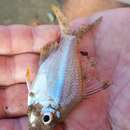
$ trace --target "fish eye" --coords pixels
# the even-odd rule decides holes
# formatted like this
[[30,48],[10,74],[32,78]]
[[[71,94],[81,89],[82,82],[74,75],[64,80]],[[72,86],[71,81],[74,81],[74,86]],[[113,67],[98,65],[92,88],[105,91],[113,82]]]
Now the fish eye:
[[43,116],[42,120],[44,124],[44,125],[48,125],[52,120],[53,115],[51,114],[53,113],[45,113]]
[[49,115],[45,115],[44,118],[44,122],[48,122],[50,120],[50,116]]

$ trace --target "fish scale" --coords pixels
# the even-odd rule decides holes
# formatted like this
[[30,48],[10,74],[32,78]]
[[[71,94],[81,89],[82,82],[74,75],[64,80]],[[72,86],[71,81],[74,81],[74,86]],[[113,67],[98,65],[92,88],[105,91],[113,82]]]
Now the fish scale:
[[62,93],[62,97],[60,103],[62,110],[64,110],[63,114],[64,113],[69,112],[72,107],[81,100],[82,94],[82,86],[81,69],[80,62],[78,58],[76,57],[78,57],[77,50],[77,45],[76,41],[73,41],[71,47],[72,45],[71,49],[71,53],[70,51],[68,59],[69,64],[67,66],[65,74],[66,75],[63,89]]
[[[66,83],[64,82],[66,77],[65,76],[69,74],[65,74],[68,66],[69,59],[75,59],[71,56],[74,52],[70,50],[75,50],[75,44],[72,42],[75,38],[72,36],[66,36],[69,37],[65,39],[60,43],[61,45],[56,52],[51,54],[50,57],[43,62],[43,64],[41,64],[39,71],[37,75],[41,74],[45,74],[47,78],[47,85],[46,85],[49,96],[58,104],[60,104],[60,100],[62,95],[62,89],[67,85],[63,85]],[[36,88],[34,85],[32,89],[33,92],[33,88]],[[45,98],[45,96],[43,100],[47,100]],[[70,64],[71,68],[73,68],[72,65],[71,66]],[[72,73],[70,70],[69,73]],[[71,42],[68,42],[69,41]],[[63,60],[60,60],[61,59]],[[49,73],[50,72],[52,73]]]

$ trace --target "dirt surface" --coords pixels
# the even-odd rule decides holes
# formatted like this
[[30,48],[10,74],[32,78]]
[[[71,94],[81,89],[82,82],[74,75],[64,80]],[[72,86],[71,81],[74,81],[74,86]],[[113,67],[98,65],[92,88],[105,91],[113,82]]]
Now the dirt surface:
[[50,10],[51,3],[52,4],[59,4],[57,0],[10,0],[0,0],[0,24],[30,24],[34,21],[37,20],[41,22],[42,23],[49,23],[49,21],[47,15],[47,14]]
[[119,1],[113,0],[80,0],[80,3],[79,0],[65,0],[64,7],[64,12],[66,16],[67,16],[70,21],[80,17],[87,17],[95,14],[95,13],[110,9],[114,8],[125,7],[123,6],[128,6],[128,5],[120,3]]
[[116,8],[121,7],[124,5],[114,0],[80,0],[80,3],[79,0],[10,0],[0,0],[0,24],[6,24],[4,25],[13,24],[31,24],[37,22],[38,22],[41,24],[48,24],[52,23],[48,18],[47,14],[51,11],[51,6],[52,4],[61,5],[65,13],[69,20],[71,20],[79,17],[90,16],[100,11],[105,10],[112,8]]

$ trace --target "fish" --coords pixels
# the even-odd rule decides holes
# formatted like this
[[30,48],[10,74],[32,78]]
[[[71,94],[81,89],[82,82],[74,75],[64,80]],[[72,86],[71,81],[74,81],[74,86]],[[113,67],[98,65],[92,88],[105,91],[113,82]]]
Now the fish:
[[82,35],[95,26],[101,19],[102,18],[100,18],[90,25],[85,25],[78,30],[80,31],[74,32],[73,33],[69,26],[67,19],[64,15],[59,8],[53,5],[52,9],[56,16],[58,20],[60,28],[61,33],[61,37],[59,43],[55,42],[52,44],[46,46],[41,49],[39,65],[38,71],[34,80],[32,82],[31,79],[31,71],[29,66],[27,67],[26,74],[26,81],[28,89],[28,111],[29,129],[32,130],[53,130],[56,126],[59,123],[64,122],[64,121],[77,104],[78,104],[84,99],[93,94],[97,92],[106,89],[110,85],[106,82],[101,84],[98,88],[92,89],[87,89],[87,92],[86,90],[86,86],[84,86],[82,74],[81,62],[79,57],[78,48],[78,42]]

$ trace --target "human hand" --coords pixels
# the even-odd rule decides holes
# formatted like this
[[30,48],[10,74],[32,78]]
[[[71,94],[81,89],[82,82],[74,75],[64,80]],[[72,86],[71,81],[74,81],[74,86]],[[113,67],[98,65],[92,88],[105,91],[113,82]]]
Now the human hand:
[[[31,77],[34,78],[36,72],[38,67],[39,56],[39,52],[40,48],[44,46],[44,45],[53,41],[56,41],[59,36],[59,32],[57,26],[50,26],[45,25],[37,27],[33,27],[21,25],[12,25],[10,26],[0,26],[0,42],[1,40],[0,47],[0,76],[1,74],[0,81],[0,130],[26,130],[28,129],[28,125],[26,116],[27,110],[27,89],[26,85],[25,80],[26,69],[27,65],[30,65],[32,73],[31,72]],[[3,119],[5,118],[10,118],[8,119]]]
[[[130,105],[129,100],[130,95],[129,94],[129,60],[130,36],[129,38],[130,24],[129,26],[130,18],[129,9],[119,9],[115,10],[109,11],[96,15],[90,19],[84,19],[76,21],[72,23],[72,28],[75,29],[83,23],[88,23],[93,20],[100,15],[103,15],[103,21],[94,29],[88,33],[83,38],[80,43],[80,49],[83,51],[88,51],[88,56],[96,60],[96,68],[90,67],[90,61],[86,56],[81,56],[82,66],[87,75],[86,83],[87,85],[89,80],[93,81],[93,76],[98,78],[102,80],[107,80],[112,81],[112,85],[107,89],[92,96],[85,100],[79,105],[75,108],[65,121],[64,126],[66,130],[111,130],[111,128],[121,130],[126,129],[130,129],[129,121],[130,115],[128,114]],[[26,105],[27,96],[25,96],[27,93],[27,89],[25,86],[25,81],[24,77],[27,63],[30,64],[33,71],[33,78],[38,67],[37,64],[39,58],[37,54],[28,54],[22,53],[24,54],[14,56],[16,61],[7,59],[5,61],[6,57],[1,56],[0,64],[2,69],[0,70],[1,76],[0,83],[8,85],[14,83],[24,83],[22,84],[18,84],[14,86],[13,85],[6,89],[1,91],[1,103],[0,112],[2,118],[7,117],[21,116],[25,115],[27,110]],[[54,32],[44,31],[48,34],[41,33],[32,39],[32,34],[25,34],[30,31],[26,30],[25,31],[22,38],[20,38],[16,29],[12,29],[16,33],[14,39],[13,34],[11,41],[15,42],[12,47],[14,47],[17,52],[21,52],[21,50],[31,52],[38,52],[39,48],[49,42],[57,39],[59,35],[57,28],[53,28]],[[27,130],[27,122],[26,117],[19,117],[21,118],[9,119],[1,119],[0,124],[0,130]],[[2,51],[4,47],[9,50],[9,47],[3,45],[0,47],[2,53],[9,53],[9,51]],[[10,38],[6,33],[6,37],[2,36],[3,40],[9,40]],[[62,130],[63,128],[62,124],[58,126],[57,130]],[[6,105],[9,109],[3,109]],[[28,45],[27,49],[23,45]],[[5,67],[5,63],[8,65]],[[8,74],[12,72],[12,75]],[[17,48],[15,47],[17,44]],[[9,63],[6,61],[10,61]],[[19,46],[22,45],[22,47]]]

